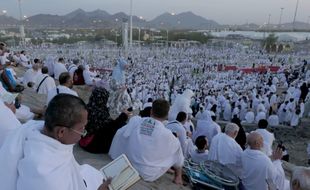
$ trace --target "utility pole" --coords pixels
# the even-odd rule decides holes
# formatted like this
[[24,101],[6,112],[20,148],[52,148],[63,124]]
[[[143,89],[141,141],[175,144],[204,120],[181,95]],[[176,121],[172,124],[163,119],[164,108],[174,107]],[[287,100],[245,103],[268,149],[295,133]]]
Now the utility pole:
[[296,5],[294,16],[293,23],[293,30],[297,29],[296,28],[296,25],[295,27],[296,23],[296,18],[298,9],[299,1],[300,0],[297,0]]

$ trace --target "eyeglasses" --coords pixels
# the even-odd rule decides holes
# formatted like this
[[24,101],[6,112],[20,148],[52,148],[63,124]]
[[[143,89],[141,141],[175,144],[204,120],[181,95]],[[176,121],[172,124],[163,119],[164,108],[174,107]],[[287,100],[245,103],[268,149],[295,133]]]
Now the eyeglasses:
[[83,137],[85,137],[87,134],[87,130],[85,129],[84,128],[82,132],[75,130],[71,128],[69,128],[69,129],[78,134],[82,136]]

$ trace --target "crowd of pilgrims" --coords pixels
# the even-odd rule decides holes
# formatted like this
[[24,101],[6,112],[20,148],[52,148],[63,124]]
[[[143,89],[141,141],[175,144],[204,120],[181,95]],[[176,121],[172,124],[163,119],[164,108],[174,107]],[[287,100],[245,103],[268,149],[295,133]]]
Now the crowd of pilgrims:
[[[45,108],[56,95],[62,93],[80,96],[72,89],[73,85],[91,85],[93,90],[87,105],[88,114],[87,135],[80,140],[79,145],[87,151],[94,153],[109,153],[112,158],[116,158],[126,146],[115,141],[121,138],[119,132],[122,128],[135,122],[139,123],[134,117],[127,121],[132,115],[132,111],[138,111],[142,117],[151,117],[153,100],[162,99],[167,100],[171,106],[168,119],[162,123],[179,139],[182,159],[177,154],[175,162],[182,162],[184,158],[191,158],[195,163],[207,160],[216,160],[232,169],[236,175],[245,181],[245,186],[257,188],[260,182],[243,178],[240,168],[245,167],[240,161],[243,150],[250,144],[242,125],[244,123],[258,125],[257,133],[250,135],[252,139],[259,138],[259,134],[263,139],[262,152],[267,156],[281,158],[283,153],[288,158],[285,148],[281,149],[281,156],[272,153],[272,145],[275,140],[274,135],[266,130],[267,126],[288,126],[294,128],[298,127],[302,118],[309,116],[310,103],[309,99],[310,71],[308,67],[309,57],[303,52],[272,55],[258,49],[259,48],[247,49],[238,46],[225,49],[216,49],[204,46],[181,48],[171,48],[140,47],[135,49],[125,58],[120,49],[108,47],[102,49],[85,47],[71,48],[32,47],[24,51],[11,51],[2,44],[1,51],[1,93],[20,92],[25,88],[33,89],[33,93],[42,94],[46,96]],[[42,115],[45,110],[33,110],[26,106],[19,103],[15,108],[5,103],[15,113],[16,123],[28,121]],[[278,66],[279,70],[275,73],[268,70],[263,72],[244,73],[240,70],[224,70],[225,66],[236,66],[240,68],[251,68],[263,66]],[[281,164],[275,162],[272,168],[278,171],[273,182],[280,189],[289,189]],[[154,170],[140,171],[137,163],[137,169],[142,177],[148,181],[154,181],[164,173]],[[15,67],[24,67],[26,71],[21,77],[16,77]],[[220,120],[229,122],[224,130],[216,123]],[[18,97],[15,102],[19,101]]]

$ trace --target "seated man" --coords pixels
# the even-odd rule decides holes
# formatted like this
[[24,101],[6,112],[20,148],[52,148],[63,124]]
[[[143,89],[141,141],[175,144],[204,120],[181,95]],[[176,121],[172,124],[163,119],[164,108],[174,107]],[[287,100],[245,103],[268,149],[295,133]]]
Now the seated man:
[[249,109],[245,116],[245,119],[246,123],[254,123],[255,118],[254,111],[253,113],[252,109]]
[[68,72],[66,67],[65,66],[65,62],[63,58],[60,58],[59,57],[58,62],[57,61],[54,65],[54,77],[56,80],[60,80],[59,79],[60,74],[64,72]]
[[0,149],[2,145],[9,132],[16,129],[21,126],[21,123],[19,122],[14,114],[16,110],[14,104],[10,104],[3,102],[0,98],[0,113],[2,120],[1,118],[0,127]]
[[275,139],[274,134],[269,132],[267,129],[268,123],[268,121],[264,119],[263,119],[258,122],[258,129],[254,130],[257,132],[263,137],[264,143],[263,148],[263,152],[265,152],[267,156],[271,156],[272,154],[272,148],[273,142]]
[[78,96],[78,94],[74,91],[72,89],[73,85],[73,81],[72,78],[68,72],[63,72],[65,73],[61,73],[59,77],[59,85],[55,88],[51,89],[48,93],[47,100],[47,104],[45,105],[49,105],[48,104],[53,97],[57,95],[62,93],[69,94],[76,96]]
[[171,130],[171,132],[176,134],[178,139],[179,139],[182,149],[182,150],[184,157],[188,157],[187,156],[188,151],[187,146],[188,148],[187,143],[188,145],[186,131],[184,127],[185,121],[186,123],[187,114],[184,112],[179,112],[175,121],[172,121],[170,122],[166,125],[167,129]]
[[310,168],[302,167],[295,167],[292,173],[291,182],[291,190],[309,190],[310,186]]
[[47,95],[50,90],[56,88],[55,80],[50,76],[48,74],[48,67],[44,66],[42,69],[42,74],[38,76],[35,83],[35,87],[34,90],[39,94],[45,94]]
[[73,155],[73,145],[81,139],[81,135],[85,135],[85,126],[87,123],[87,111],[85,103],[79,98],[68,94],[62,94],[55,97],[50,103],[46,110],[45,117],[45,122],[39,121],[33,121],[29,122],[23,127],[16,130],[8,136],[0,150],[0,177],[1,189],[10,190],[21,190],[25,189],[38,190],[96,190],[108,189],[107,185],[110,181],[106,182],[102,184],[102,174],[95,169],[87,165],[80,166],[76,161]]
[[142,118],[138,116],[132,118],[127,125],[117,131],[116,135],[115,135],[110,149],[109,154],[113,159],[122,154],[126,154],[133,166],[138,171],[140,175],[145,181],[149,181],[151,182],[156,180],[160,177],[172,167],[176,170],[174,181],[177,184],[182,184],[182,168],[184,159],[181,146],[178,140],[167,127],[166,129],[162,122],[166,120],[169,112],[169,103],[165,100],[159,99],[155,101],[154,100],[151,112],[151,117]]
[[26,85],[31,88],[32,87],[34,86],[36,81],[39,75],[40,76],[42,74],[41,71],[41,63],[39,59],[34,59],[34,63],[32,67],[32,68],[29,69],[24,73],[23,78],[23,84]]
[[263,144],[263,138],[259,133],[254,131],[249,134],[247,138],[247,142],[250,148],[244,151],[242,155],[242,183],[246,189],[253,190],[266,190],[270,189],[289,190],[289,182],[285,178],[284,170],[283,170],[280,159],[282,158],[282,151],[279,147],[273,154],[272,157],[273,163],[268,156],[261,151]]
[[211,114],[211,112],[207,110],[205,110],[198,121],[197,122],[197,127],[193,135],[193,141],[195,141],[197,137],[202,135],[206,136],[210,144],[212,144],[212,140],[217,134],[221,133],[221,129],[219,125],[215,122],[213,120]]
[[[21,122],[26,122],[34,118],[35,114],[32,112],[35,110],[31,110],[28,106],[21,104],[20,105],[21,99],[21,95],[19,95],[15,100],[15,101],[10,102],[6,102],[4,103],[12,104],[13,107],[14,105],[14,113],[17,119]],[[12,96],[14,95],[10,93],[6,91],[6,90],[2,85],[0,82],[0,96]],[[3,101],[5,101],[4,99]]]
[[241,176],[241,155],[243,151],[239,144],[235,141],[235,139],[238,133],[239,129],[238,125],[237,125],[233,123],[228,123],[225,127],[225,133],[220,133],[215,136],[212,141],[211,144],[209,151],[209,160],[214,160],[230,168],[237,176]]
[[204,161],[208,160],[208,141],[206,137],[204,136],[200,136],[196,138],[195,144],[197,148],[196,150],[192,150],[190,154],[191,160],[196,163],[204,162]]
[[268,121],[269,125],[272,126],[278,126],[279,124],[279,118],[275,111],[274,112],[273,110],[272,115],[269,116]]

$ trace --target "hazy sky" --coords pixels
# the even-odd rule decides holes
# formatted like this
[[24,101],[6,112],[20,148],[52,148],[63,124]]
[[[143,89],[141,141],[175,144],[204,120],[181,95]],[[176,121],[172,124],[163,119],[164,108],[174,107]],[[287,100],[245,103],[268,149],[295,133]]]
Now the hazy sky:
[[[282,22],[292,22],[293,20],[295,8],[297,0],[134,0],[133,11],[134,15],[143,16],[147,21],[165,12],[178,13],[186,11],[190,11],[206,18],[214,20],[221,24],[243,24],[247,22],[252,23],[262,24],[268,21],[268,15],[271,14],[271,23],[278,23],[280,15],[280,8],[284,7]],[[62,15],[79,8],[81,8],[87,11],[92,11],[96,9],[100,9],[105,10],[111,14],[122,11],[122,12],[129,13],[130,0],[22,0],[22,4],[23,14],[29,16],[41,13],[58,14]],[[18,0],[0,0],[0,10],[6,10],[10,16],[18,17]],[[298,12],[296,20],[306,22],[310,14],[310,0],[300,0],[299,5]]]

